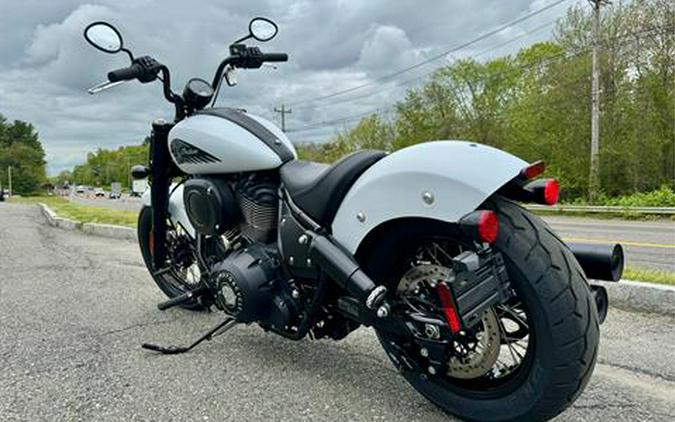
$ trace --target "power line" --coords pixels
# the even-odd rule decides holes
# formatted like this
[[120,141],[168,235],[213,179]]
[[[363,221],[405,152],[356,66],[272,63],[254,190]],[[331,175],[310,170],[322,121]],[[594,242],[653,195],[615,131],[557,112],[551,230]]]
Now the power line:
[[[441,68],[435,68],[432,70],[411,78],[404,80],[396,85],[383,88],[381,88],[375,92],[368,92],[355,97],[349,97],[322,104],[321,107],[324,108],[343,103],[369,97],[375,93],[386,92],[425,78],[434,73]],[[483,50],[468,58],[476,58],[514,42],[552,26],[557,22],[557,19],[539,26],[510,39]],[[303,105],[305,106],[296,107],[296,111],[315,107],[312,105]]]
[[445,57],[449,54],[465,48],[494,35],[510,27],[540,14],[569,0],[557,0],[557,1],[520,17],[514,20],[504,24],[465,43],[455,46],[450,49],[429,58],[423,61],[407,67],[395,72],[372,80],[366,83],[357,86],[298,102],[293,103],[294,107],[298,105],[330,98],[370,86],[371,86],[381,81],[390,79]]
[[[298,132],[320,127],[323,127],[352,120],[356,118],[368,116],[383,111],[387,111],[395,107],[399,102],[395,103],[369,110],[369,111],[342,117],[330,120],[313,123],[307,125],[299,128],[289,130],[289,132]],[[549,64],[554,62],[563,58],[572,58],[577,56],[586,52],[584,51],[569,57],[565,57],[564,52],[547,58],[544,60],[526,64],[518,68],[522,70],[543,64]],[[498,79],[498,77],[503,75],[507,72],[501,72],[491,76],[485,81],[493,81]],[[460,96],[457,92],[456,95]]]
[[[308,130],[316,129],[340,123],[344,123],[362,117],[393,109],[399,103],[397,102],[363,112],[328,120],[311,123],[298,128],[291,129],[287,132],[302,132]],[[549,56],[541,60],[522,65],[515,69],[511,69],[491,75],[490,77],[484,80],[484,82],[492,82],[497,80],[504,75],[515,70],[526,70],[541,65],[549,65],[565,59],[573,59],[589,52],[591,48],[587,48],[570,55],[564,52]],[[673,26],[666,26],[664,27],[654,27],[639,31],[633,31],[610,38],[609,41],[611,41],[636,35],[644,34],[660,30],[667,30]],[[455,93],[458,97],[462,95]],[[356,99],[352,97],[351,100]]]

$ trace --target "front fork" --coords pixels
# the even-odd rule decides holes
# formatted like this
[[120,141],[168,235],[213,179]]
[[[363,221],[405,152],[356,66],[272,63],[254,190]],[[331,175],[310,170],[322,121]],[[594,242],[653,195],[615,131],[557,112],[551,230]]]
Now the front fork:
[[151,196],[153,251],[152,255],[154,268],[158,270],[162,269],[165,265],[167,253],[166,244],[168,200],[171,175],[173,168],[168,148],[168,134],[173,125],[162,119],[158,119],[153,122],[150,143],[150,160]]

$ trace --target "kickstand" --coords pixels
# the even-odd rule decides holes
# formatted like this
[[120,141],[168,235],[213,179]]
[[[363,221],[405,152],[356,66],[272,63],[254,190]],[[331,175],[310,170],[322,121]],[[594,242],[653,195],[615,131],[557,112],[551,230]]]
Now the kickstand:
[[217,335],[222,334],[239,323],[234,318],[226,318],[225,320],[187,347],[181,346],[174,346],[164,347],[152,344],[144,343],[141,348],[158,352],[162,354],[181,354],[189,351],[205,340],[210,340]]

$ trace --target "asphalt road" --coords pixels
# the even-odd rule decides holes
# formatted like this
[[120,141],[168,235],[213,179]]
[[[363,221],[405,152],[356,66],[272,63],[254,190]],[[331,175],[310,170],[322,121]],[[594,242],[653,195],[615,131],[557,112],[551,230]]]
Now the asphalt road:
[[615,219],[611,220],[574,217],[548,217],[544,218],[566,241],[571,242],[597,244],[622,243],[626,256],[627,265],[675,272],[675,222],[666,220],[648,221],[630,221]]
[[[547,216],[543,218],[567,241],[573,241],[579,243],[604,244],[621,243],[624,247],[627,265],[675,272],[675,222],[666,220],[652,221],[629,221],[617,219],[600,219],[580,217],[569,217]],[[139,198],[131,198],[125,197],[121,200],[110,200],[106,198],[94,198],[90,199],[74,196],[71,200],[87,205],[113,208],[130,211],[139,210],[142,204]]]
[[[221,320],[219,314],[193,313],[178,309],[161,312],[155,306],[162,297],[143,266],[137,247],[131,242],[86,236],[46,226],[36,207],[0,203],[0,420],[219,420],[338,420],[437,421],[452,420],[411,389],[391,366],[370,330],[361,329],[340,343],[303,341],[295,343],[263,332],[255,326],[241,326],[183,356],[161,356],[141,350],[140,343],[151,341],[166,344],[184,344]],[[612,310],[603,328],[599,363],[588,387],[572,408],[557,418],[561,421],[675,420],[675,361],[671,358],[675,345],[674,318]]]

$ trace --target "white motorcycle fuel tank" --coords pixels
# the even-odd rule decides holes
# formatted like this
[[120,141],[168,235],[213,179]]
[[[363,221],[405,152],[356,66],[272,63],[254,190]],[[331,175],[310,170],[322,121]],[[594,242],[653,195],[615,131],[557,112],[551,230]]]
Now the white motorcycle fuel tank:
[[297,158],[296,152],[291,142],[279,128],[266,119],[233,108],[212,108],[200,111],[177,124],[171,130],[168,137],[169,149],[173,160],[182,171],[189,174],[223,174],[274,169],[286,162]]

